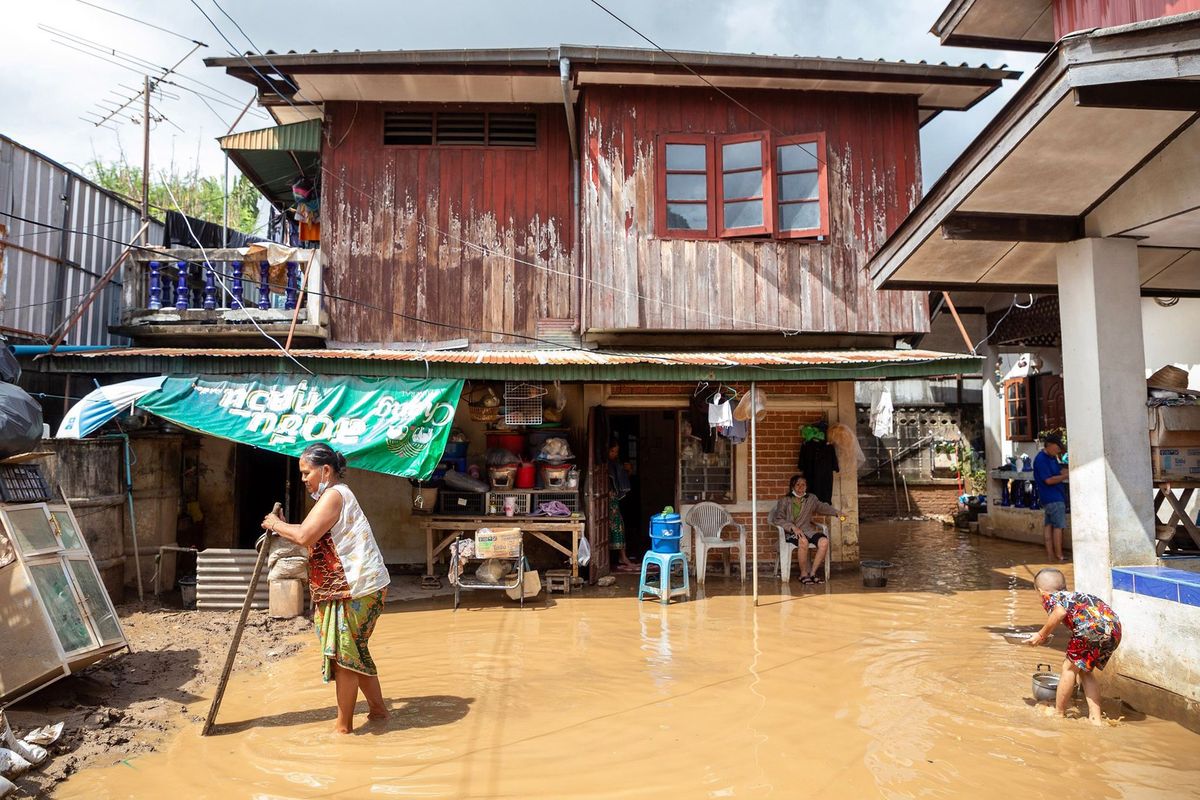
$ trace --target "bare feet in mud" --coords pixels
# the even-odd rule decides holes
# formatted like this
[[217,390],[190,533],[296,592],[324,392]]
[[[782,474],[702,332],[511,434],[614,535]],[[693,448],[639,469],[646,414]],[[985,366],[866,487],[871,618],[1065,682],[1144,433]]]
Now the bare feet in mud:
[[375,721],[387,720],[390,716],[390,713],[386,706],[378,706],[380,707],[369,706],[368,720]]
[[347,735],[352,733],[352,727],[348,726],[344,726],[339,724],[335,724],[334,733],[338,735]]

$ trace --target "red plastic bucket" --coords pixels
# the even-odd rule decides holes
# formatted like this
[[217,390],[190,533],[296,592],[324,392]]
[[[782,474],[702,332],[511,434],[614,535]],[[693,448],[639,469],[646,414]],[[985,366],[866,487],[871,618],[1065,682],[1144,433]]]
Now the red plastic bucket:
[[488,449],[499,448],[506,450],[520,457],[524,457],[526,442],[526,435],[523,433],[512,433],[490,432],[486,434],[486,443]]
[[535,465],[531,462],[523,462],[518,468],[515,483],[516,488],[521,489],[530,489],[534,487],[536,478]]

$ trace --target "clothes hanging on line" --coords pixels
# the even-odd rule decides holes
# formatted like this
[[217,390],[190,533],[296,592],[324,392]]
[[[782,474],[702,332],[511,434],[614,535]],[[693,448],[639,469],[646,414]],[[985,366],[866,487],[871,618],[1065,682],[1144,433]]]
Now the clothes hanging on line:
[[893,406],[890,392],[886,385],[881,382],[872,386],[871,395],[871,405],[870,424],[873,434],[878,438],[884,438],[893,436]]
[[806,478],[809,493],[817,497],[821,501],[827,503],[832,502],[833,484],[833,473],[840,471],[836,448],[827,442],[813,439],[805,442],[801,447],[798,459],[797,466]]
[[733,421],[733,405],[730,398],[718,391],[711,398],[708,405],[708,420],[711,427],[719,428],[731,426]]
[[694,393],[690,401],[689,414],[689,420],[691,427],[691,435],[699,441],[703,453],[715,453],[715,434],[708,421],[708,404],[704,395]]

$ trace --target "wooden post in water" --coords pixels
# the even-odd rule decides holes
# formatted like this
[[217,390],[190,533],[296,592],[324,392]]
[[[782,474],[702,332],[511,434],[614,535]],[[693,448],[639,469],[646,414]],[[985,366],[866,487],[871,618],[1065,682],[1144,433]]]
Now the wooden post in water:
[[755,406],[756,400],[756,384],[752,381],[750,385],[750,396],[749,400],[750,412],[751,472],[752,552],[752,587],[754,606],[758,606],[758,533],[757,488],[757,441],[756,430],[757,410]]

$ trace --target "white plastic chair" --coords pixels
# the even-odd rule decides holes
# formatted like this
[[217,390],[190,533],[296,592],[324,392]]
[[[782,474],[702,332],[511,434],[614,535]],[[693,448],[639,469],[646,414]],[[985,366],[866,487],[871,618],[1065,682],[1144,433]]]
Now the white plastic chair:
[[[797,550],[798,545],[787,541],[784,527],[776,525],[778,537],[780,577],[785,583],[790,580],[793,552]],[[824,569],[825,583],[828,587],[831,571],[831,562],[832,542],[829,538],[829,532],[828,525],[821,523],[814,524],[826,536],[828,543],[826,550]],[[810,550],[816,550],[816,544],[808,544]]]
[[[745,525],[734,522],[731,516],[721,505],[711,502],[702,502],[689,510],[684,521],[694,532],[694,554],[696,566],[696,579],[698,584],[704,584],[708,554],[709,550],[722,549],[727,550],[738,549],[740,558],[741,578],[744,582],[746,575],[746,540]],[[737,539],[722,539],[721,532],[727,527],[734,527],[737,531]],[[728,559],[726,565],[726,575],[730,574]],[[727,552],[727,557],[733,554]]]

